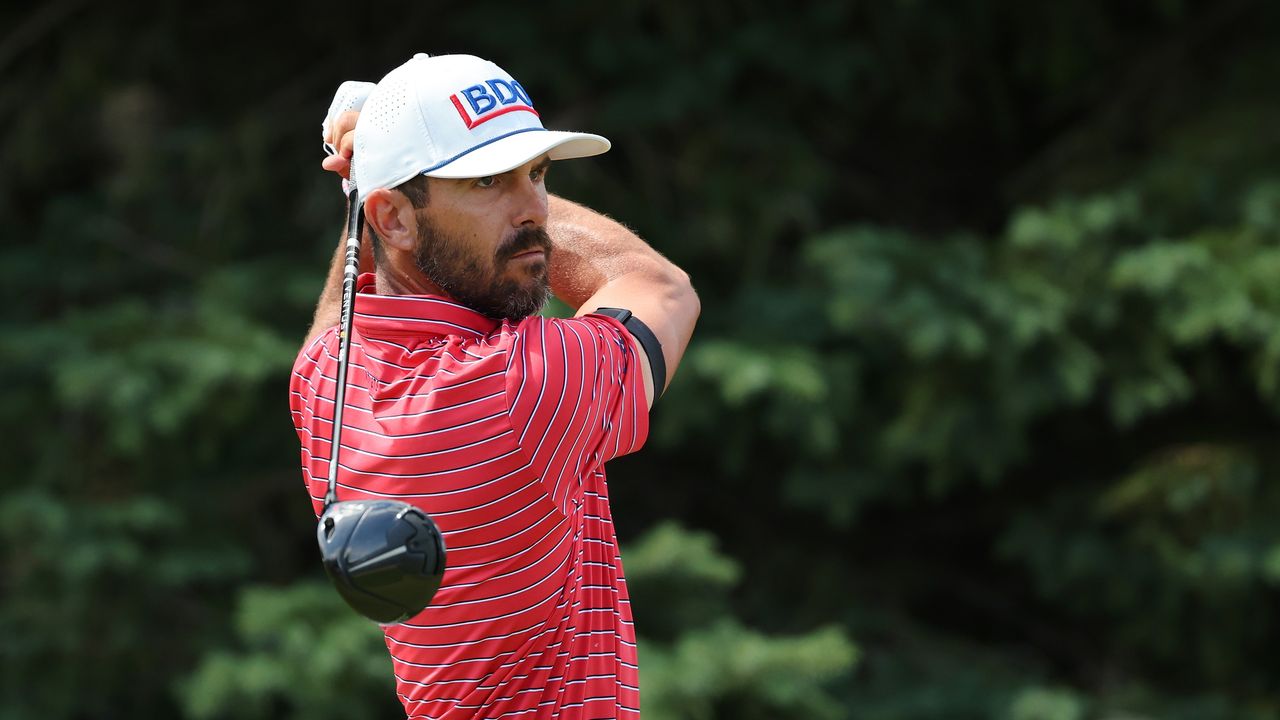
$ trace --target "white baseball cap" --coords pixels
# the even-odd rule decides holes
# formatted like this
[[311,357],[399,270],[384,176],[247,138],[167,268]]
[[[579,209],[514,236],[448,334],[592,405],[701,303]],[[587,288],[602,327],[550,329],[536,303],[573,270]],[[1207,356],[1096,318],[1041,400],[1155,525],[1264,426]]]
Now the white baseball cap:
[[495,63],[468,55],[429,56],[419,53],[379,81],[365,101],[356,125],[352,172],[361,203],[373,189],[393,187],[418,175],[442,178],[478,178],[508,172],[546,153],[554,160],[592,156],[608,151],[611,143],[600,135],[546,130],[525,89]]

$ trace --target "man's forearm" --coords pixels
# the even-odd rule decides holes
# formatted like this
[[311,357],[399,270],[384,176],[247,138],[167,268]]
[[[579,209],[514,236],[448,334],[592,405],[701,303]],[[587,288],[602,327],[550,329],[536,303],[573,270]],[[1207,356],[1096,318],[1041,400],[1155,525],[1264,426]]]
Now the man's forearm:
[[[642,367],[647,399],[650,406],[669,383],[686,349],[702,306],[687,274],[622,225],[598,213],[559,198],[551,197],[548,226],[553,246],[550,265],[551,290],[580,316],[602,307],[624,308],[644,324],[657,340],[661,350],[666,377],[652,376],[650,364]],[[633,332],[632,342],[638,354],[650,351]]]
[[550,196],[548,231],[553,243],[549,282],[552,290],[558,298],[576,310],[589,298],[609,282],[629,273],[638,273],[658,278],[683,277],[683,272],[623,225],[590,209],[559,197]]
[[[591,209],[551,195],[548,230],[554,245],[549,280],[552,291],[565,303],[576,310],[602,287],[625,274],[634,273],[658,278],[681,277],[683,273],[635,234],[619,223]],[[338,323],[340,318],[346,237],[344,232],[335,250],[307,337],[307,343]],[[361,272],[372,271],[371,239],[366,229],[361,247]]]

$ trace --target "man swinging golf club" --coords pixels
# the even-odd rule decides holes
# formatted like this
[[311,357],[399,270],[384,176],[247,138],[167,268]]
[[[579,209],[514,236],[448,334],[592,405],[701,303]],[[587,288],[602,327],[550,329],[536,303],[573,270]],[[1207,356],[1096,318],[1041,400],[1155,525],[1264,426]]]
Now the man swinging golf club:
[[[548,195],[545,180],[552,161],[600,154],[610,147],[599,135],[546,131],[526,89],[495,64],[471,56],[417,56],[387,75],[360,101],[367,84],[344,84],[325,123],[327,143],[335,152],[323,165],[353,180],[351,236],[338,250],[291,381],[291,409],[302,446],[302,467],[317,515],[325,513],[318,533],[327,568],[348,603],[383,625],[401,699],[409,718],[636,718],[639,700],[635,633],[608,500],[604,463],[640,448],[648,433],[648,410],[679,366],[700,309],[687,275],[618,223],[579,205]],[[536,315],[551,291],[577,312],[570,320]],[[339,324],[345,264],[372,271],[348,276],[350,330]],[[361,252],[359,218],[372,235]]]

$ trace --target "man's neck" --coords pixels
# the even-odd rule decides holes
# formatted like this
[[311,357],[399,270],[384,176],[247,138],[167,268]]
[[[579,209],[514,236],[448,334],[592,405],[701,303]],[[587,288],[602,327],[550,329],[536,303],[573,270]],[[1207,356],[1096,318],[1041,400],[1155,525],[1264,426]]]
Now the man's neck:
[[385,263],[376,268],[376,292],[381,295],[434,295],[448,298],[450,296],[415,269],[413,272],[407,272],[400,268],[394,267],[389,263]]

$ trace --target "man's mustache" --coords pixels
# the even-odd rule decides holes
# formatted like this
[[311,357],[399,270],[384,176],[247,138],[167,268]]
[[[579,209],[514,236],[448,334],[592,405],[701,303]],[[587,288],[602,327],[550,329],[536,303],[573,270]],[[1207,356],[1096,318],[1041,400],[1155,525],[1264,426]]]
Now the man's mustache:
[[549,258],[551,251],[551,242],[548,234],[544,226],[534,228],[522,228],[515,234],[501,244],[495,254],[495,260],[501,264],[519,254],[531,250],[539,249],[544,251]]

